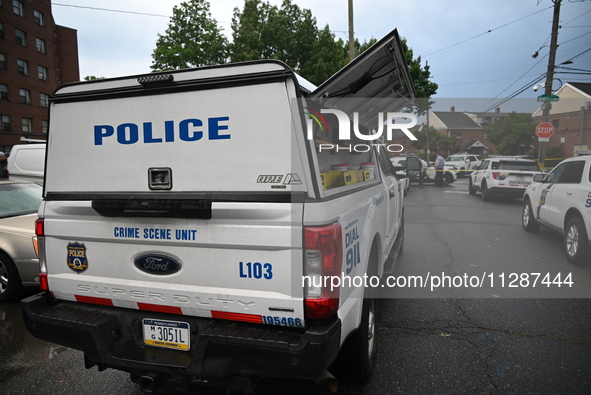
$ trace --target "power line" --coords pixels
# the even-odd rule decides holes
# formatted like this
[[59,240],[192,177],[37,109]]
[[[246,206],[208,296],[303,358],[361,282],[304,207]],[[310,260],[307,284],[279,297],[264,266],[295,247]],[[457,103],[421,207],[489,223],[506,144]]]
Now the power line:
[[423,56],[426,57],[453,47],[466,42],[474,39],[502,28],[532,16],[542,12],[548,9],[552,8],[552,6],[545,8],[525,16],[504,24],[495,28],[491,29],[479,34],[451,45],[448,46]]
[[85,6],[66,4],[56,3],[52,3],[52,5],[77,8],[87,9],[94,10],[110,12],[114,12],[127,14],[131,14],[148,16],[159,17],[170,18],[170,16],[166,15],[155,14],[140,12],[120,10],[113,9],[101,8]]

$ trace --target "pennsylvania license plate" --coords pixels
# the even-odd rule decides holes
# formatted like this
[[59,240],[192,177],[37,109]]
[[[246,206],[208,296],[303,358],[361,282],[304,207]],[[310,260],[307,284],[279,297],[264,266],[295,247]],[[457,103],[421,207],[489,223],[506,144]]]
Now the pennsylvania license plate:
[[181,350],[188,351],[190,347],[190,328],[189,323],[172,321],[151,319],[143,319],[143,323],[144,343],[153,346]]

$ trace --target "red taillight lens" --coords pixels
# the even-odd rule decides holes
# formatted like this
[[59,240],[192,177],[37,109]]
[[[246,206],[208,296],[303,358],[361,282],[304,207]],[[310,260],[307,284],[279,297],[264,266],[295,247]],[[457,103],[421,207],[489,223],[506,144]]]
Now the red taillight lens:
[[338,222],[330,225],[321,227],[309,227],[304,230],[304,250],[306,285],[305,316],[309,319],[327,318],[336,313],[339,307],[340,287],[332,287],[331,277],[340,277],[342,273],[342,228]]
[[499,180],[500,178],[500,172],[492,172],[492,176],[495,180]]
[[40,219],[42,218],[35,220],[35,234],[39,237],[44,237],[44,219]]
[[47,269],[45,255],[45,242],[44,223],[44,219],[36,219],[35,225],[36,241],[36,250],[39,260],[40,282],[40,286],[42,290],[49,290],[47,273]]

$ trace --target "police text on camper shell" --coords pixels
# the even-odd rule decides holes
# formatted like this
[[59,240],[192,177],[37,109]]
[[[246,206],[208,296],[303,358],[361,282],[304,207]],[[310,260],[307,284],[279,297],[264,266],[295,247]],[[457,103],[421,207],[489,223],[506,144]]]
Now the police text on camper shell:
[[[232,138],[229,133],[223,134],[220,132],[229,130],[229,116],[222,117],[213,117],[209,118],[205,121],[195,118],[185,119],[177,123],[173,120],[165,121],[163,125],[156,125],[152,122],[143,122],[141,125],[133,123],[123,123],[117,126],[109,125],[94,125],[94,145],[103,145],[105,139],[116,138],[117,143],[124,145],[134,144],[139,142],[144,143],[154,143],[173,142],[177,140],[188,142],[201,140],[205,137],[209,140],[222,140]],[[203,129],[205,123],[207,126],[206,130]]]

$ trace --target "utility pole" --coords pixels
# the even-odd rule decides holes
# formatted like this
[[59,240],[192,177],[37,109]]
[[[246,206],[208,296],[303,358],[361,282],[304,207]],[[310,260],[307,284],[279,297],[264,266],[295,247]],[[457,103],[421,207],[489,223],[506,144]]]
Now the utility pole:
[[[553,18],[551,36],[550,48],[544,94],[549,98],[552,93],[552,88],[554,76],[554,71],[557,47],[557,43],[559,24],[559,18],[561,2],[563,0],[554,0]],[[546,155],[546,142],[539,142],[539,154],[538,161],[540,166],[544,166]],[[551,102],[549,101],[544,102],[543,117],[543,122],[549,122],[551,106]]]
[[349,61],[352,61],[355,57],[354,37],[353,18],[353,0],[348,0],[348,17],[349,39]]

